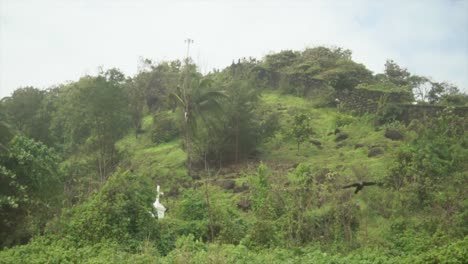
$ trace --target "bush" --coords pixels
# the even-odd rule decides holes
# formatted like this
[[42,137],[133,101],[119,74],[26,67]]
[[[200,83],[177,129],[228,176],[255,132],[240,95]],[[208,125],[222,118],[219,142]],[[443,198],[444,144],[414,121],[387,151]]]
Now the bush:
[[221,242],[237,244],[245,235],[247,228],[246,224],[239,215],[238,210],[233,202],[219,187],[207,186],[197,190],[193,189],[189,189],[184,192],[183,197],[178,207],[176,215],[179,219],[183,220],[179,235],[185,235],[193,234],[197,239],[202,239],[205,241],[212,240],[216,240]]
[[386,105],[380,107],[377,111],[376,120],[376,124],[378,125],[382,125],[384,124],[393,122],[399,119],[403,111],[401,107],[396,104],[384,104]]
[[174,139],[179,136],[180,130],[176,120],[174,116],[167,112],[160,112],[155,114],[153,118],[153,128],[151,134],[152,141],[158,144],[168,142]]
[[352,123],[356,121],[356,117],[355,119],[353,116],[342,114],[337,114],[337,116],[335,118],[335,125],[337,128],[342,127],[343,127]]
[[156,239],[158,235],[156,221],[151,215],[152,209],[152,203],[156,194],[155,189],[150,179],[141,175],[137,175],[128,171],[123,172],[118,172],[111,176],[108,181],[102,189],[91,197],[84,203],[69,210],[62,216],[60,220],[62,228],[61,234],[73,241],[92,244],[107,240],[118,241],[127,245],[130,249],[134,250],[138,244],[138,241],[142,241],[147,238]]
[[133,254],[126,251],[117,242],[105,241],[91,245],[80,245],[72,242],[66,239],[55,237],[37,237],[30,243],[23,246],[19,246],[9,249],[0,252],[0,263],[92,263],[156,263],[160,260],[159,255],[151,243],[141,243],[138,252]]
[[440,247],[434,247],[428,251],[421,251],[422,253],[417,256],[409,258],[406,262],[409,263],[416,263],[414,264],[423,263],[465,263],[468,258],[468,238],[465,237],[465,239]]

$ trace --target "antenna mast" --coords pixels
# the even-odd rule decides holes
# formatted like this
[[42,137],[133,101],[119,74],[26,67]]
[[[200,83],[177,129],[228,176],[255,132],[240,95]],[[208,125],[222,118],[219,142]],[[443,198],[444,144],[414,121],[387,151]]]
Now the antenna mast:
[[189,52],[190,44],[194,43],[194,40],[189,38],[188,38],[183,42],[187,43],[187,47],[186,60],[188,60],[189,56]]

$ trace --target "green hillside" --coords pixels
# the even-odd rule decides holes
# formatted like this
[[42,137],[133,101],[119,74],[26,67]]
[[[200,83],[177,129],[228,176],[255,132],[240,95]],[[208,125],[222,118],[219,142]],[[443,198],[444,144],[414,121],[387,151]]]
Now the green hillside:
[[[147,70],[130,77],[113,69],[44,91],[31,87],[20,88],[10,97],[2,99],[0,106],[0,216],[0,263],[464,263],[468,257],[468,199],[465,186],[468,182],[467,96],[455,89],[419,76],[412,75],[392,61],[387,61],[385,73],[375,75],[364,66],[353,61],[349,50],[318,47],[301,51],[285,51],[267,56],[261,60],[240,60],[225,69],[202,75],[190,60],[155,64],[148,60]],[[164,219],[153,218],[157,184],[161,186],[161,202],[167,209]],[[426,97],[420,97],[415,91],[421,84],[432,87]],[[358,192],[345,186],[361,182],[373,183]],[[405,105],[418,100],[418,110],[408,114]]]

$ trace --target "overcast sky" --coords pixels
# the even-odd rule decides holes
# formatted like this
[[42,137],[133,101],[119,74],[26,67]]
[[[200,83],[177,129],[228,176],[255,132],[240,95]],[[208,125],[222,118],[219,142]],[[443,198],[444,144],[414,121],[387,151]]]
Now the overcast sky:
[[437,81],[450,81],[468,93],[468,1],[443,0],[437,1],[426,0],[380,1],[371,0],[303,1],[286,0],[282,1],[129,1],[118,0],[110,1],[0,0],[0,98],[11,94],[14,89],[24,86],[44,88],[71,80],[76,80],[85,74],[95,74],[99,66],[120,68],[127,75],[135,75],[140,57],[150,58],[156,61],[182,59],[186,50],[184,39],[189,37],[195,40],[190,54],[202,71],[206,72],[214,68],[223,68],[237,58],[250,56],[260,58],[269,53],[288,49],[301,50],[318,45],[337,46],[353,50],[353,60],[364,64],[375,73],[382,72],[386,59],[393,59],[412,73],[431,77]]

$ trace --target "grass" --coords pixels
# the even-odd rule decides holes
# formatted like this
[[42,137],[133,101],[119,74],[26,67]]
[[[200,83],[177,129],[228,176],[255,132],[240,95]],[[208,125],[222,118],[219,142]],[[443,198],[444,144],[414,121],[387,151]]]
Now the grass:
[[[266,93],[262,97],[263,106],[273,111],[277,108],[281,108],[280,117],[281,130],[276,135],[260,146],[261,160],[271,164],[286,163],[292,164],[301,162],[310,164],[315,169],[328,168],[339,172],[352,178],[362,178],[375,180],[384,177],[389,159],[392,155],[393,151],[400,143],[392,141],[384,137],[384,131],[375,131],[373,124],[373,116],[354,117],[337,111],[333,108],[312,108],[311,103],[305,99],[293,96],[285,96],[278,93]],[[310,137],[320,141],[322,145],[321,149],[308,142],[304,142],[298,151],[296,141],[288,134],[294,113],[301,111],[309,114],[312,119],[312,124],[315,134]],[[340,131],[349,135],[348,139],[342,141],[343,146],[339,146],[339,142],[335,142],[335,134],[329,135],[339,126]],[[370,148],[375,146],[382,147],[386,152],[382,155],[370,158],[366,156]],[[366,166],[366,175],[353,175],[352,168]],[[359,149],[354,146],[359,143],[365,145]]]
[[127,136],[117,142],[116,146],[118,151],[128,160],[133,170],[137,173],[148,175],[158,184],[167,188],[174,185],[178,182],[182,182],[189,179],[185,166],[186,158],[186,154],[181,147],[181,140],[177,139],[163,144],[156,144],[151,141],[151,128],[153,124],[153,117],[149,115],[143,118],[143,129],[145,132],[136,137],[134,133],[130,132]]

